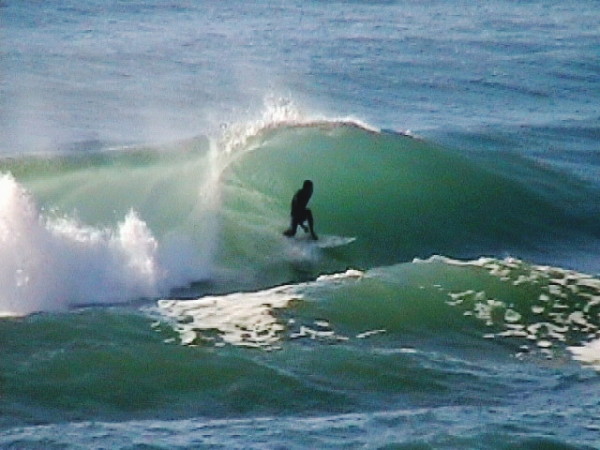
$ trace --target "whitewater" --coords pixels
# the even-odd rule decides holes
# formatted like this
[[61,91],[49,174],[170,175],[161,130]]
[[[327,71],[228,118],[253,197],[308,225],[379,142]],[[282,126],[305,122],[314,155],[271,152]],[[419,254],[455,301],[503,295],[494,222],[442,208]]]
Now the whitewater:
[[[530,448],[583,449],[600,447],[600,208],[598,4],[589,0],[569,6],[555,0],[471,2],[430,1],[334,2],[165,2],[137,1],[24,2],[0,1],[0,448]],[[291,197],[307,178],[316,186],[310,203],[320,241],[285,237]]]

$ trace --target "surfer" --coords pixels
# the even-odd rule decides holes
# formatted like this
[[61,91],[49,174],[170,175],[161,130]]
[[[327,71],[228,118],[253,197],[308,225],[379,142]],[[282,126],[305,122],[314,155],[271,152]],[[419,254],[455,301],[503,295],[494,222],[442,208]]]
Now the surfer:
[[[313,192],[313,183],[309,180],[305,180],[301,189],[297,191],[293,197],[291,204],[291,221],[290,228],[285,231],[284,234],[289,237],[295,236],[298,225],[307,233],[310,229],[311,237],[316,241],[318,238],[314,231],[314,222],[311,210],[307,206]],[[308,229],[304,223],[303,222],[308,222]]]

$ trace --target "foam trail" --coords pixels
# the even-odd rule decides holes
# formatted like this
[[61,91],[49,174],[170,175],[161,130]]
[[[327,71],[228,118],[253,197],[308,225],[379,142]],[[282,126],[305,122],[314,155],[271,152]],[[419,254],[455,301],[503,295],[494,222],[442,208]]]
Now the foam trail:
[[69,218],[48,219],[43,216],[31,195],[9,174],[2,174],[0,178],[0,264],[0,315],[22,315],[38,311],[60,310],[74,304],[83,304],[124,302],[133,298],[157,296],[165,286],[164,281],[165,271],[157,261],[158,245],[147,226],[134,211],[130,211],[115,230],[89,227]]

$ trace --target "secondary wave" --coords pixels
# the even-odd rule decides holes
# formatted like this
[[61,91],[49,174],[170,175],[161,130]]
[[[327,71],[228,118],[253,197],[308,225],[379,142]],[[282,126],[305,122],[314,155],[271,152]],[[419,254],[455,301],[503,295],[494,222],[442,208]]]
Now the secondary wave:
[[540,357],[559,360],[569,351],[576,359],[600,369],[600,323],[597,312],[600,308],[600,280],[590,275],[554,267],[533,265],[513,258],[499,259],[485,258],[469,261],[461,261],[440,257],[377,268],[364,272],[355,270],[319,277],[316,281],[281,286],[267,290],[206,297],[195,300],[160,300],[157,308],[147,310],[152,316],[164,317],[154,325],[159,328],[165,320],[179,333],[179,342],[184,345],[234,345],[272,350],[280,348],[288,342],[303,338],[328,344],[345,343],[377,336],[379,342],[395,342],[401,336],[424,333],[439,336],[454,335],[453,340],[462,338],[468,341],[473,334],[489,340],[503,340],[518,358]]

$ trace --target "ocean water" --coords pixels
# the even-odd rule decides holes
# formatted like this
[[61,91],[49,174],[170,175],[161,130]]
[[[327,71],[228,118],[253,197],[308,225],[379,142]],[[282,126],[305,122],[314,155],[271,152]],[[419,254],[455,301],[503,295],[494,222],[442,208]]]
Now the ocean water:
[[[600,7],[596,0],[464,1],[240,1],[2,0],[0,12],[0,448],[248,448],[591,449],[600,447]],[[320,241],[284,237],[291,196],[308,177],[316,184],[311,204]]]

